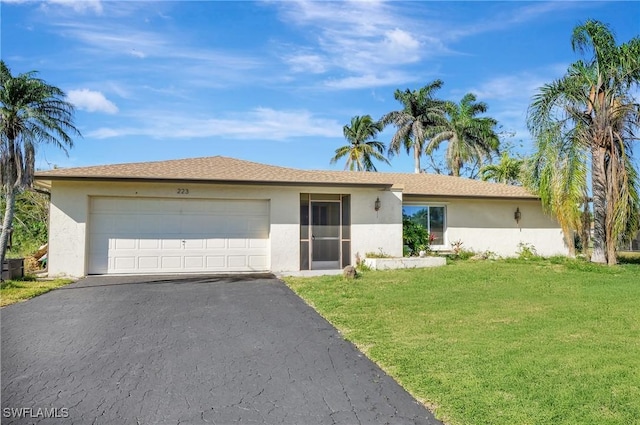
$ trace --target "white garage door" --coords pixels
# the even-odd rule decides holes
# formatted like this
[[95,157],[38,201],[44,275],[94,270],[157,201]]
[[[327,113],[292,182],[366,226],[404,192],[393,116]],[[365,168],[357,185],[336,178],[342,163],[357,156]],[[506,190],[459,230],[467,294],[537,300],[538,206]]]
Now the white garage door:
[[269,203],[263,200],[202,200],[115,198],[92,198],[89,228],[89,260],[88,269],[90,274],[202,272],[229,271],[264,271],[269,269]]

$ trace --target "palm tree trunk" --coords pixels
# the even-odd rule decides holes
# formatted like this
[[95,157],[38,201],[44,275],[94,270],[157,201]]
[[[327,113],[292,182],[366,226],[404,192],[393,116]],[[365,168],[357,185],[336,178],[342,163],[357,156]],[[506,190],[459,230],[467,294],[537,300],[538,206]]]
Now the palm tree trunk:
[[580,235],[582,246],[582,252],[584,256],[588,259],[590,259],[591,252],[590,251],[590,233],[591,219],[589,211],[589,203],[588,198],[585,194],[585,197],[581,219],[581,230]]
[[615,144],[611,143],[607,174],[608,178],[607,185],[606,226],[605,232],[606,236],[606,253],[608,266],[617,264],[616,252],[617,250],[617,238],[614,229],[617,203],[619,202],[618,179],[619,154],[616,150]]
[[414,143],[414,173],[419,174],[421,173],[421,164],[420,160],[421,148],[418,143]]
[[458,158],[453,161],[452,168],[452,172],[453,176],[458,177],[460,177],[460,170],[462,167],[463,162]]
[[607,197],[606,188],[605,161],[605,150],[599,146],[592,146],[592,180],[593,202],[594,225],[593,244],[593,250],[591,258],[592,262],[605,264],[607,261],[605,250],[606,238],[606,201]]
[[[0,234],[0,268],[4,264],[9,238],[9,229],[10,229],[14,214],[15,202],[15,190],[14,185],[6,185],[6,203],[3,222],[2,223],[2,230]],[[0,271],[0,281],[1,279],[1,269]]]
[[568,251],[568,256],[571,258],[575,258],[576,254],[575,249],[574,239],[574,235],[572,229],[566,225],[561,224],[563,235],[564,241],[567,247]]

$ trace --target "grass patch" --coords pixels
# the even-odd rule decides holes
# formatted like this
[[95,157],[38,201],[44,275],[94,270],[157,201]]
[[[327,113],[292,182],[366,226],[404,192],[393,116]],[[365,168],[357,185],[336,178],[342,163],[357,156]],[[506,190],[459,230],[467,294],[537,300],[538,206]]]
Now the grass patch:
[[457,424],[640,424],[640,266],[632,264],[609,267],[563,258],[546,260],[456,261],[446,267],[438,268],[368,272],[356,281],[345,281],[340,277],[286,278],[288,285],[330,321],[351,341],[447,423]]
[[20,280],[6,280],[0,284],[0,306],[4,306],[21,301],[27,300],[73,282],[73,280],[69,279],[39,280],[28,276]]

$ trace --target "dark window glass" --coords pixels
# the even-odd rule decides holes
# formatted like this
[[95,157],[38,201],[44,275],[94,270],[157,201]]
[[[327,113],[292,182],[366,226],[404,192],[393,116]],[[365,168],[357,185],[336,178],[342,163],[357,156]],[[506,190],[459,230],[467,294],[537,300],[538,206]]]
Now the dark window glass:
[[347,267],[345,266],[351,265],[350,245],[350,241],[342,241],[342,268]]
[[342,239],[350,239],[350,195],[343,195],[342,198]]
[[434,245],[444,245],[444,221],[445,207],[429,207],[429,229],[430,235],[434,238],[431,243]]
[[433,206],[405,205],[403,208],[403,218],[407,218],[425,227],[433,239],[431,243],[433,245],[444,245],[445,221],[446,208],[443,206]]
[[301,194],[300,201],[300,240],[308,240],[309,236],[309,194]]
[[300,244],[300,270],[309,270],[309,241],[301,241]]

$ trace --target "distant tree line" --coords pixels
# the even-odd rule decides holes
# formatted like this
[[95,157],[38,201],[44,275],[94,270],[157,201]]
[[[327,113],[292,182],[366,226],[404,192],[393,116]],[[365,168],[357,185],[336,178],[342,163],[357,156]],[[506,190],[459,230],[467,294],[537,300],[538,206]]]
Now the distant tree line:
[[[496,130],[498,124],[495,119],[480,115],[487,112],[488,108],[486,103],[478,101],[474,94],[468,93],[457,103],[437,98],[434,93],[444,85],[443,80],[436,80],[417,90],[396,90],[394,95],[396,100],[401,104],[401,108],[386,114],[376,121],[369,115],[353,117],[350,124],[344,126],[343,131],[348,144],[337,149],[330,162],[334,163],[343,158],[347,158],[345,168],[354,171],[377,171],[373,160],[389,163],[389,158],[399,154],[402,149],[414,157],[414,173],[424,172],[421,161],[424,154],[430,158],[435,172],[459,176],[463,175],[465,166],[472,165],[467,173],[467,177],[477,177],[481,170],[481,166],[491,163],[492,156],[500,154],[500,139]],[[380,131],[392,124],[396,130],[388,146],[376,139]],[[444,153],[445,167],[436,166],[433,155],[443,144],[447,145]],[[506,179],[513,184],[519,182],[518,172]],[[494,179],[494,174],[487,173],[485,178]]]

